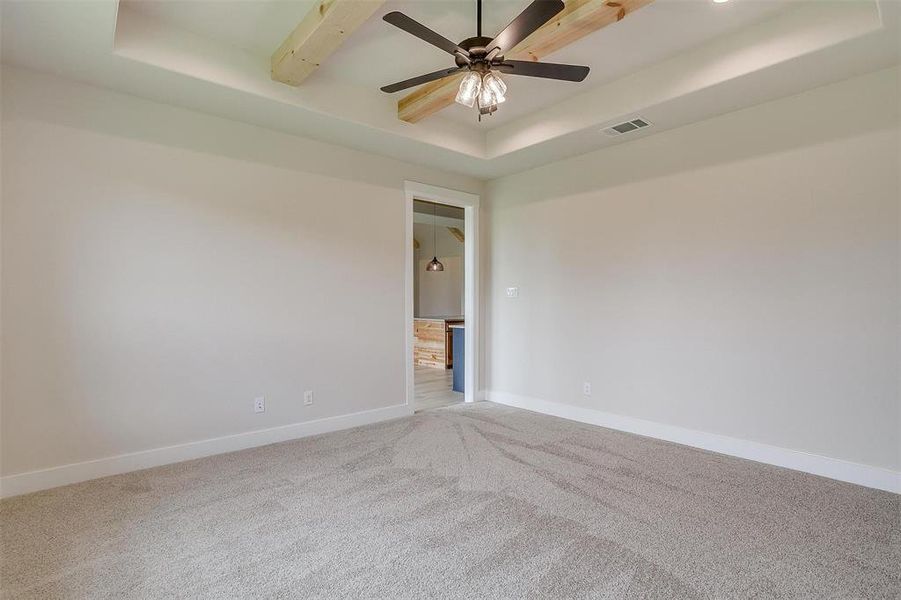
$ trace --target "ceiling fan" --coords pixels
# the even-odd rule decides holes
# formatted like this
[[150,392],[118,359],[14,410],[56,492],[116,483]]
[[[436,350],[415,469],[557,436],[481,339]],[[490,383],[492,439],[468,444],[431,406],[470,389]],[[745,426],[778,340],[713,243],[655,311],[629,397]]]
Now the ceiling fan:
[[579,82],[583,81],[589,73],[589,67],[581,66],[505,59],[504,53],[510,50],[564,9],[563,0],[535,0],[493,39],[482,36],[482,1],[477,0],[477,36],[466,39],[457,44],[435,32],[400,12],[395,11],[384,15],[383,20],[425,41],[454,56],[456,66],[398,82],[381,88],[383,92],[392,93],[450,76],[463,71],[469,71],[462,79],[455,101],[468,107],[478,104],[479,116],[493,114],[497,109],[497,105],[505,101],[506,86],[498,73]]

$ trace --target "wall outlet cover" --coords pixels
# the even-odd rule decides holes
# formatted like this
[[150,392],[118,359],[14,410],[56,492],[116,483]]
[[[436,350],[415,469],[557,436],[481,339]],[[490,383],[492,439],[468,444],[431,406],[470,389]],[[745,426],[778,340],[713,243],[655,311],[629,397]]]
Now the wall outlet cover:
[[265,412],[265,397],[258,397],[254,399],[254,413],[261,413]]
[[589,382],[584,382],[583,385],[583,394],[586,396],[591,396],[592,391],[591,388],[591,383]]

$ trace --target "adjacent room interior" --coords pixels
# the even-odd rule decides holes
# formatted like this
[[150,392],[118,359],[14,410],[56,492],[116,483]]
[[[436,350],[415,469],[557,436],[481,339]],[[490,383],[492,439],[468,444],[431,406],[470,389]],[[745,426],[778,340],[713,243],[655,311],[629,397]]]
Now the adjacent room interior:
[[465,264],[464,260],[465,216],[463,208],[413,199],[414,265],[413,271],[414,291],[414,404],[417,411],[446,406],[464,401],[465,311]]
[[901,586],[901,2],[880,0],[0,0],[0,597],[23,598],[461,598],[896,599]]

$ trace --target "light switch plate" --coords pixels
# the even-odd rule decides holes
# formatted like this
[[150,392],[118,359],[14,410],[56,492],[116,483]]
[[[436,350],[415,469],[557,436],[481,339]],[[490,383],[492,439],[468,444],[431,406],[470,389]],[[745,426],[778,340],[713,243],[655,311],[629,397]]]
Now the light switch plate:
[[304,405],[312,405],[313,403],[313,392],[312,390],[308,390],[304,392]]
[[506,290],[506,297],[511,298],[517,298],[519,295],[519,288],[517,287],[507,287]]

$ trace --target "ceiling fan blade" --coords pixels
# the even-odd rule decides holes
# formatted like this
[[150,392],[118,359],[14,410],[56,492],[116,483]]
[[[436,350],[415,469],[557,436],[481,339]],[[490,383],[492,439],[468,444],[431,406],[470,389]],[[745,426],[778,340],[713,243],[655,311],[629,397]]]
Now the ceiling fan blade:
[[500,53],[503,54],[509,51],[536,30],[561,11],[565,6],[562,0],[535,0],[499,34],[489,44],[486,49],[489,53],[496,48],[500,48]]
[[466,69],[462,67],[456,68],[444,69],[385,86],[380,88],[383,92],[392,93],[443,78],[454,74]]
[[416,37],[441,49],[450,54],[455,55],[460,54],[464,56],[469,56],[468,52],[453,42],[444,37],[409,17],[397,11],[394,11],[384,15],[383,20],[411,34]]
[[583,81],[588,75],[590,68],[586,66],[511,60],[506,60],[495,67],[505,74],[544,78],[577,82]]

